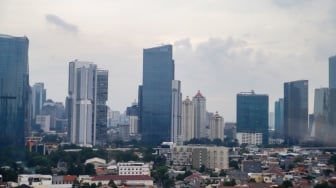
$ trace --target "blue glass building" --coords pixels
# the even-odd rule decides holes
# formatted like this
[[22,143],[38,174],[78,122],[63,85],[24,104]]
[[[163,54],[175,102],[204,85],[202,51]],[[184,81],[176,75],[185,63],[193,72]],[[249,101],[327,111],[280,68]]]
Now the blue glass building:
[[308,135],[308,80],[300,80],[296,81],[284,83],[284,135],[285,143],[290,145],[294,144],[298,144],[303,141]]
[[174,80],[174,61],[172,58],[172,45],[160,46],[143,50],[143,83],[141,89],[141,98],[139,99],[140,109],[140,127],[143,142],[150,144],[157,144],[163,141],[170,141],[170,136],[172,100],[172,80]]
[[256,94],[252,91],[253,92],[241,93],[237,94],[237,112],[236,116],[237,120],[237,132],[258,133],[262,133],[262,141],[263,145],[267,145],[269,136],[268,129],[268,109],[269,103],[268,105],[269,100],[268,95]]
[[0,146],[1,148],[9,146],[23,146],[25,139],[25,133],[28,133],[30,121],[29,112],[29,95],[30,91],[29,84],[28,57],[28,50],[29,42],[27,37],[16,37],[5,35],[0,35],[0,131]]

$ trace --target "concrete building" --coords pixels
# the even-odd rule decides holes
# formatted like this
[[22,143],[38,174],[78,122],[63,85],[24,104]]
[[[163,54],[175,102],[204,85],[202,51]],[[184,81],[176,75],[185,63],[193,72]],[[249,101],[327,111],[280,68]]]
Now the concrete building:
[[170,141],[179,145],[182,145],[183,139],[182,141],[181,119],[182,113],[181,115],[182,107],[182,100],[181,85],[181,81],[177,80],[173,80],[172,83],[172,113],[171,118],[172,116],[171,125],[171,139]]
[[195,138],[205,138],[207,137],[206,124],[206,98],[202,95],[200,91],[198,91],[196,95],[193,97],[192,101],[194,105],[194,134]]
[[203,164],[206,168],[213,169],[227,169],[229,168],[228,163],[229,165],[228,158],[228,148],[224,147],[210,146],[188,145],[186,146],[177,146],[173,147],[172,152],[172,162],[173,166],[182,167],[190,167],[190,166],[195,169],[199,169]]
[[105,111],[105,103],[107,99],[107,71],[98,70],[96,65],[90,62],[85,62],[76,60],[69,63],[69,88],[67,102],[69,105],[69,128],[68,130],[71,143],[83,146],[92,146],[101,143],[100,139],[97,144],[97,124],[98,122],[98,135],[102,135],[105,126],[104,117],[106,117],[105,112],[107,113],[107,108]]
[[138,162],[128,161],[130,162],[121,162],[117,163],[118,174],[121,175],[146,175],[150,176],[150,164],[146,163]]
[[210,140],[219,139],[223,141],[224,139],[224,118],[218,114],[218,112],[216,112],[216,114],[211,118],[210,123]]
[[40,128],[43,132],[48,133],[50,130],[50,116],[48,115],[37,115],[35,118],[35,122],[38,126],[39,125]]
[[194,132],[195,134],[194,113],[194,107],[193,102],[189,99],[188,95],[187,97],[182,103],[182,123],[181,127],[182,131],[182,135],[183,141],[188,141],[195,137]]
[[246,132],[248,133],[242,132],[237,132],[236,137],[238,141],[239,144],[257,145],[259,145],[263,144],[263,134],[261,133],[254,133]]

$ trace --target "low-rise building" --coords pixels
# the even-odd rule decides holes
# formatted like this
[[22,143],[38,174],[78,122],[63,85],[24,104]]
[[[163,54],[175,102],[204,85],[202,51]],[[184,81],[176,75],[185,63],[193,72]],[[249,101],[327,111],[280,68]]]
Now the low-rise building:
[[150,166],[148,163],[136,162],[131,161],[129,162],[121,162],[117,163],[118,173],[120,175],[150,175]]

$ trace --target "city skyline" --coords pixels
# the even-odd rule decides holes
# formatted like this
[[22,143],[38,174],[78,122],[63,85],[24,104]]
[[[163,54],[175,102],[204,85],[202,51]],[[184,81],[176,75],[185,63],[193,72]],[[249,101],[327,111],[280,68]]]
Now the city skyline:
[[[93,61],[110,71],[109,82],[109,98],[108,105],[113,109],[123,111],[130,102],[137,98],[137,87],[141,82],[142,59],[141,54],[142,49],[154,46],[160,43],[170,43],[174,45],[174,56],[176,67],[176,77],[181,81],[183,97],[191,96],[199,89],[207,96],[207,110],[211,112],[219,111],[226,121],[235,121],[235,93],[254,89],[261,93],[267,93],[270,98],[270,109],[274,109],[272,105],[279,98],[283,97],[282,87],[284,82],[305,79],[309,80],[309,113],[313,112],[314,89],[328,86],[328,78],[324,75],[328,75],[328,57],[335,55],[336,51],[333,47],[336,26],[332,24],[336,16],[331,12],[336,5],[333,1],[316,2],[312,1],[273,1],[244,2],[244,7],[240,6],[243,2],[215,1],[211,4],[198,2],[188,3],[165,2],[141,1],[130,7],[130,1],[116,3],[105,1],[99,3],[74,1],[70,3],[65,1],[56,2],[48,1],[21,2],[17,1],[2,1],[0,5],[2,33],[17,36],[27,36],[30,41],[29,57],[30,75],[30,84],[44,82],[48,99],[65,102],[67,90],[67,63],[75,59]],[[165,22],[159,29],[154,25]],[[80,9],[74,6],[80,2]],[[151,11],[157,15],[152,17]],[[91,16],[86,11],[96,15]],[[13,14],[20,11],[20,15]],[[316,6],[320,11],[316,12]]]

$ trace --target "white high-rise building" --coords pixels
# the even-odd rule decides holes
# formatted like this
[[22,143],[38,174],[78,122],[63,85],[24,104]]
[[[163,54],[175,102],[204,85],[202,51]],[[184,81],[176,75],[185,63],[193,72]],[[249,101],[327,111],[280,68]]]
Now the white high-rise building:
[[210,123],[210,139],[212,140],[217,139],[224,140],[224,121],[223,117],[218,114],[218,112],[216,112],[216,114],[211,118]]
[[173,80],[172,83],[172,112],[171,119],[172,117],[171,124],[171,142],[181,145],[182,143],[183,142],[181,136],[182,138],[181,131],[182,133],[181,126],[181,114],[182,100],[181,85],[181,81],[177,80]]
[[194,105],[194,122],[195,126],[194,133],[195,138],[203,138],[207,137],[206,124],[206,113],[207,115],[206,108],[206,99],[198,90],[198,93],[194,96],[192,100]]
[[[69,85],[68,98],[69,110],[69,138],[71,143],[83,146],[91,146],[96,145],[96,132],[97,118],[97,114],[99,110],[97,110],[98,98],[97,94],[102,95],[96,90],[100,87],[97,86],[104,83],[97,83],[99,82],[97,78],[98,72],[97,65],[90,62],[85,62],[76,60],[69,63]],[[107,91],[105,91],[104,95],[107,95]],[[98,116],[101,117],[101,114]]]
[[134,135],[138,134],[138,116],[129,116],[130,131],[130,135]]
[[187,98],[183,101],[182,106],[182,135],[183,141],[188,141],[193,138],[194,138],[194,107],[193,102],[189,99],[188,95]]

